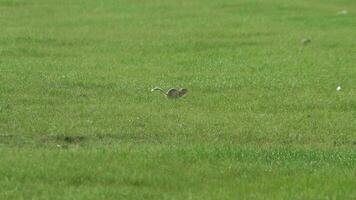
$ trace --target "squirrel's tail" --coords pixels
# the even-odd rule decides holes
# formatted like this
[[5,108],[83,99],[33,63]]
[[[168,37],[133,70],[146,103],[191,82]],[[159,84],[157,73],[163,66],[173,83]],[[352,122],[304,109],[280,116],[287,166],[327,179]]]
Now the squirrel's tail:
[[159,87],[154,87],[156,88],[151,89],[151,92],[158,91],[163,92],[161,93],[165,94],[165,91]]

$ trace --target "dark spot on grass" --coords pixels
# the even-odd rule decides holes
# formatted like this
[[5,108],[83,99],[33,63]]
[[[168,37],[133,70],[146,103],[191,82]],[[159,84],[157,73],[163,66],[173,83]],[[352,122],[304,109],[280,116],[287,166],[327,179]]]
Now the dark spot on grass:
[[128,179],[123,182],[127,185],[128,185],[136,187],[148,186],[149,184],[143,180],[141,179]]
[[78,144],[85,140],[86,138],[83,136],[61,136],[63,137],[58,137],[58,139],[67,143],[74,144]]
[[[144,143],[148,142],[153,143],[162,143],[162,139],[158,136],[153,134],[137,133],[118,133],[116,134],[110,134],[88,135],[84,135],[86,136],[80,135],[43,135],[38,138],[35,144],[39,144],[40,146],[45,145],[61,147],[68,147],[65,145],[84,145],[93,142],[103,144],[110,144],[124,141],[134,143]],[[29,138],[29,142],[34,139]]]
[[137,186],[143,186],[144,184],[145,183],[141,180],[133,180],[131,183],[131,185],[139,187]]
[[61,145],[70,144],[79,144],[85,141],[87,138],[86,136],[76,135],[59,135],[55,136],[49,135],[44,135],[40,137],[40,142],[45,144],[49,144],[53,143]]

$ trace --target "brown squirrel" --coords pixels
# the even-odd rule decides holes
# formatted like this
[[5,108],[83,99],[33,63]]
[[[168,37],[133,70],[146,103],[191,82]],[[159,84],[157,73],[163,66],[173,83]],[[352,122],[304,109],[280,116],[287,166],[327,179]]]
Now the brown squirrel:
[[170,90],[165,91],[159,87],[154,87],[156,88],[151,89],[151,92],[155,91],[159,91],[163,94],[168,98],[173,99],[181,97],[185,95],[188,91],[187,89],[183,88],[178,89],[174,88],[168,89]]

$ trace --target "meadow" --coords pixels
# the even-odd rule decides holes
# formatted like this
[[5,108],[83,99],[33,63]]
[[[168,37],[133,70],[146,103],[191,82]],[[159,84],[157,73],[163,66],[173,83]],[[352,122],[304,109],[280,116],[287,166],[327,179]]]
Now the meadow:
[[[0,0],[0,199],[230,199],[356,199],[356,2],[352,0],[171,0],[62,0]],[[184,87],[190,90],[186,96],[172,101],[150,89],[157,86],[164,88]],[[310,38],[310,44],[300,43],[303,38]]]

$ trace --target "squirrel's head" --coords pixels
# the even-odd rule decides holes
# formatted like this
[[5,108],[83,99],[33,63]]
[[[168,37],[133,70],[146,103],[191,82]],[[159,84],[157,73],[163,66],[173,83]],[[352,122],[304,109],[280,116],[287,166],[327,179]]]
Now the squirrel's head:
[[188,89],[182,88],[179,90],[179,96],[181,96],[185,95],[188,91]]

